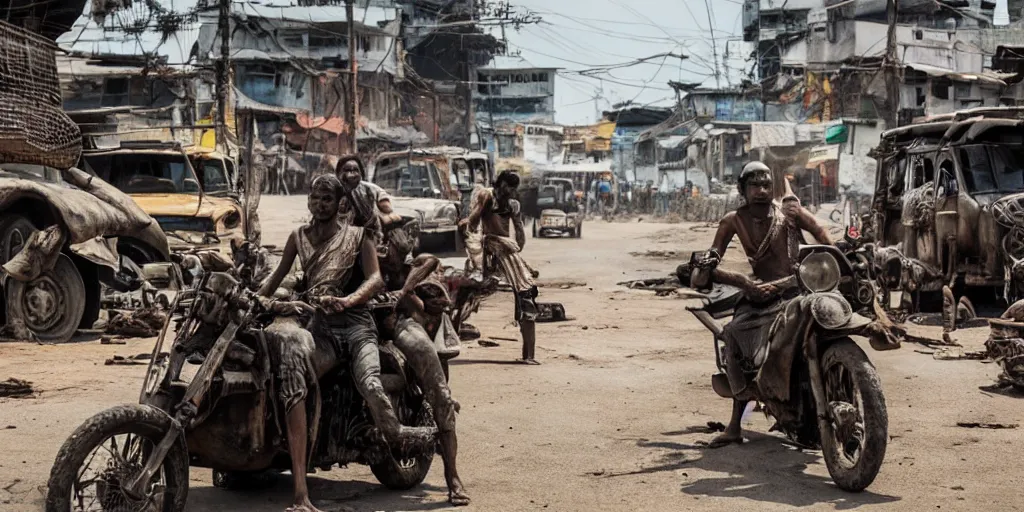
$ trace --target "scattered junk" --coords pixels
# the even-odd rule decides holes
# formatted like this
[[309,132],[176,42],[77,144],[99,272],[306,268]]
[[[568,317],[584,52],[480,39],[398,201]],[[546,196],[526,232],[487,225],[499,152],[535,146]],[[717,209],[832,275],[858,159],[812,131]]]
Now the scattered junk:
[[10,378],[6,381],[0,382],[0,398],[20,398],[31,397],[35,392],[30,382],[14,378]]
[[37,339],[48,342],[67,342],[79,327],[89,328],[99,316],[102,286],[109,286],[122,270],[117,254],[147,254],[152,259],[138,264],[169,260],[168,241],[158,225],[125,194],[97,177],[75,168],[83,147],[80,128],[63,112],[55,58],[56,46],[50,40],[0,21],[0,43],[6,50],[0,57],[5,78],[0,105],[0,217],[0,262],[3,266],[0,322],[10,327],[5,334],[15,334],[21,339]]
[[1020,300],[1010,306],[1000,319],[990,319],[990,334],[985,343],[988,358],[999,364],[1002,370],[998,378],[998,386],[1003,387],[1012,387],[1024,392],[1024,300]]
[[561,303],[551,302],[537,302],[538,314],[536,321],[540,323],[547,322],[562,322],[567,320],[567,319],[564,307]]
[[963,428],[996,429],[994,430],[1005,429],[1017,429],[1020,424],[1012,423],[994,423],[972,422],[958,422],[956,426]]
[[111,366],[115,366],[122,365],[126,366],[141,365],[149,365],[152,355],[147,353],[143,353],[135,356],[129,357],[116,355],[106,360],[104,365]]

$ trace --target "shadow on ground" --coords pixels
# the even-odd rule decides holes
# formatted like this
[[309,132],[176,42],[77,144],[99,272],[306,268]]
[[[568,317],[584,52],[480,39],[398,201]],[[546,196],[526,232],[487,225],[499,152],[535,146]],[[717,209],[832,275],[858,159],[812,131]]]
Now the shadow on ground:
[[[831,504],[840,510],[852,509],[863,505],[884,504],[900,501],[899,497],[876,494],[867,490],[860,493],[850,493],[837,488],[831,479],[806,472],[808,467],[820,462],[820,453],[795,448],[779,437],[746,431],[745,436],[747,440],[743,445],[732,445],[720,448],[709,448],[703,441],[692,444],[667,440],[637,440],[637,446],[658,450],[661,454],[654,464],[635,471],[602,475],[611,478],[628,475],[681,471],[684,479],[690,479],[685,470],[691,468],[721,475],[694,479],[682,485],[681,492],[695,497],[740,498],[795,507],[805,507],[817,504]],[[709,442],[713,435],[705,424],[662,434],[671,437],[705,434]]]
[[[308,483],[313,504],[325,512],[353,512],[391,510],[414,511],[429,511],[450,509],[450,505],[446,502],[447,490],[425,483],[407,491],[394,491],[386,489],[377,482],[328,479],[310,475]],[[223,512],[234,511],[257,512],[280,512],[290,506],[292,498],[292,479],[290,474],[284,473],[270,478],[262,489],[226,490],[192,481],[187,509],[191,512]]]

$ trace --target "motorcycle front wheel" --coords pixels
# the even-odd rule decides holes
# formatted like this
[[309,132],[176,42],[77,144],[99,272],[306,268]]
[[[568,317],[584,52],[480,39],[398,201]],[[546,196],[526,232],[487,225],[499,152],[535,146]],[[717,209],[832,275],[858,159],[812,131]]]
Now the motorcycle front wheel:
[[189,482],[189,460],[184,438],[180,438],[171,449],[143,493],[139,495],[126,491],[125,487],[140,473],[149,456],[171,427],[171,420],[166,414],[152,407],[143,405],[122,405],[104,411],[90,418],[77,429],[62,446],[51,469],[46,500],[46,512],[182,512],[185,508]]
[[888,442],[888,422],[886,406],[880,380],[874,367],[862,349],[851,338],[843,338],[830,345],[821,357],[822,376],[831,425],[828,432],[822,432],[822,450],[828,471],[838,487],[849,492],[858,492],[868,487],[875,479],[883,462]]

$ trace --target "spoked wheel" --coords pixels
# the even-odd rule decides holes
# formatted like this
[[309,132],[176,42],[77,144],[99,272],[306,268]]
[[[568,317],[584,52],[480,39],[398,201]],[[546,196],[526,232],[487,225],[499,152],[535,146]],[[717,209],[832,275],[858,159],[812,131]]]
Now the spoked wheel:
[[170,420],[165,414],[151,407],[139,405],[127,405],[112,408],[89,419],[73,433],[60,450],[51,471],[46,502],[46,512],[179,512],[184,510],[188,489],[188,459],[184,439],[178,439],[151,480],[142,487],[142,492],[136,493],[129,490],[129,486],[141,472],[148,458],[170,427]]
[[830,432],[822,432],[822,445],[823,455],[830,474],[838,487],[847,491],[858,492],[869,486],[875,478],[883,462],[888,440],[888,423],[886,407],[880,381],[874,368],[864,352],[849,337],[836,342],[827,349],[822,358],[822,374],[828,406],[827,414],[832,419]]

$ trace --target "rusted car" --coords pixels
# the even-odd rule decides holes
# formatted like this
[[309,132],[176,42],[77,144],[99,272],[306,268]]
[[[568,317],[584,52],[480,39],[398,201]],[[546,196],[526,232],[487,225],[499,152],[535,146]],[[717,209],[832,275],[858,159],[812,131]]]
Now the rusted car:
[[970,110],[885,132],[873,154],[879,162],[871,214],[867,223],[879,245],[897,250],[879,251],[888,260],[879,263],[886,266],[891,280],[898,280],[905,291],[938,294],[943,286],[997,289],[1009,301],[1024,297],[1024,165],[1024,108],[991,108]]
[[[29,259],[18,265],[32,275],[21,276],[9,275],[3,280],[4,289],[1,325],[17,319],[40,340],[66,342],[78,328],[91,328],[101,310],[101,283],[117,288],[116,278],[124,262],[117,254],[128,257],[138,264],[168,262],[170,257],[167,239],[157,223],[140,211],[128,196],[100,180],[74,168],[64,171],[38,165],[0,164],[0,261],[8,270],[22,258]],[[39,251],[31,257],[22,253],[35,233],[55,228],[59,236],[56,259],[50,270],[36,268],[49,251]],[[145,254],[146,261],[134,261],[135,256]]]
[[444,253],[463,251],[462,239],[458,231],[458,221],[469,213],[470,200],[475,189],[480,186],[489,187],[493,179],[493,169],[486,155],[455,147],[416,148],[409,151],[383,153],[377,157],[372,170],[371,181],[386,190],[392,197],[392,204],[396,212],[404,217],[417,220],[420,224],[419,251]]
[[220,175],[222,161],[206,165],[208,154],[194,159],[203,162],[203,179],[198,176],[187,152],[177,142],[123,141],[118,148],[83,151],[81,162],[82,169],[103,179],[127,194],[148,214],[156,220],[167,235],[173,252],[214,249],[229,260],[231,256],[231,243],[240,244],[245,240],[245,217],[243,207],[235,197],[221,197],[231,195],[232,186],[226,176],[227,169]]

